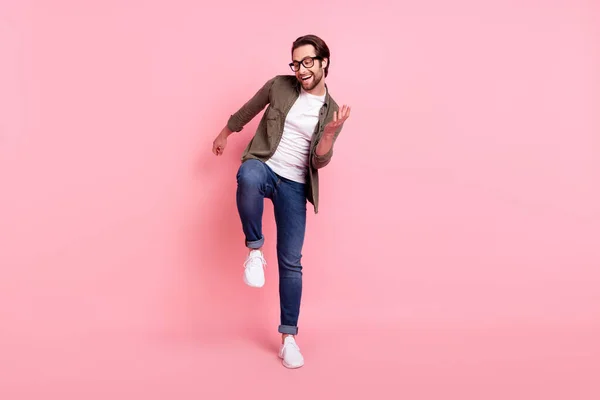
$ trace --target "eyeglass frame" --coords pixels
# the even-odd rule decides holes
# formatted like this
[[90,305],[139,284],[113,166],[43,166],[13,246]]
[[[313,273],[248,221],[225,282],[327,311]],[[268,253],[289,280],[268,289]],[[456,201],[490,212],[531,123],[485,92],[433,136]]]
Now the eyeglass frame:
[[[300,65],[302,65],[306,68],[312,68],[313,65],[314,67],[314,61],[317,60],[323,61],[323,58],[318,56],[306,56],[308,57],[304,57],[301,61],[294,61],[288,64],[294,73],[300,70]],[[311,66],[307,66],[305,63],[306,59],[307,61],[308,59],[312,59],[313,64]],[[298,63],[298,70],[294,69],[294,63]]]

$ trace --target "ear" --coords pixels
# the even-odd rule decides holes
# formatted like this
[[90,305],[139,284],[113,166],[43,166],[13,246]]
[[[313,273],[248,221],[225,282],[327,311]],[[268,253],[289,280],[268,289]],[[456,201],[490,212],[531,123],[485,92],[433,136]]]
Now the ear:
[[327,66],[329,62],[329,59],[327,58],[325,58],[321,61],[321,65],[324,70]]

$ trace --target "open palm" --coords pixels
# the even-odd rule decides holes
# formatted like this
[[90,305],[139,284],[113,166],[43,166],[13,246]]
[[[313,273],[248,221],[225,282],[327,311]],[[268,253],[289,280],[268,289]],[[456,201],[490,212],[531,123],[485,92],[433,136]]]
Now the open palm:
[[340,126],[342,126],[345,121],[349,118],[351,107],[344,104],[339,111],[334,111],[333,120],[329,122],[326,126],[324,130],[325,134],[332,135],[337,131]]

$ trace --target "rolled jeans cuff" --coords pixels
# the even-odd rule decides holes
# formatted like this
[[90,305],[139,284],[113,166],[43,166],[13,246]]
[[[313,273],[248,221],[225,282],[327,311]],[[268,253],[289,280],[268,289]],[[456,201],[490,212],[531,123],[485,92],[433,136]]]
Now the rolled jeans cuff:
[[278,333],[286,334],[297,335],[298,331],[298,327],[297,326],[283,325],[279,325],[278,331],[280,332]]
[[258,249],[262,247],[264,243],[265,240],[264,237],[260,239],[255,241],[250,241],[246,240],[246,246],[251,249]]

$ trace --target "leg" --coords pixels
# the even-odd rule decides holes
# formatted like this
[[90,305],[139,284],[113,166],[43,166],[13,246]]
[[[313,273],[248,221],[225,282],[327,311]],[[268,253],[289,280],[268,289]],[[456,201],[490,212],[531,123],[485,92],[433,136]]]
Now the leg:
[[260,161],[252,159],[244,162],[240,167],[237,174],[237,183],[236,202],[244,233],[246,246],[251,249],[260,249],[264,243],[264,238],[262,232],[262,221],[264,205],[264,198],[269,197],[273,189],[272,179],[267,166]]
[[264,266],[266,262],[261,249],[264,243],[264,238],[262,232],[262,221],[264,205],[264,198],[272,196],[274,184],[273,174],[265,164],[257,160],[248,160],[241,165],[237,174],[237,180],[238,184],[236,198],[237,205],[245,238],[245,244],[250,250],[244,265],[244,281],[249,287],[261,288],[265,283]]
[[298,330],[298,321],[302,291],[302,267],[301,262],[303,245],[305,236],[307,203],[304,185],[281,178],[273,195],[274,210],[277,228],[277,251],[279,271],[280,321],[279,332],[283,334],[297,335]]

